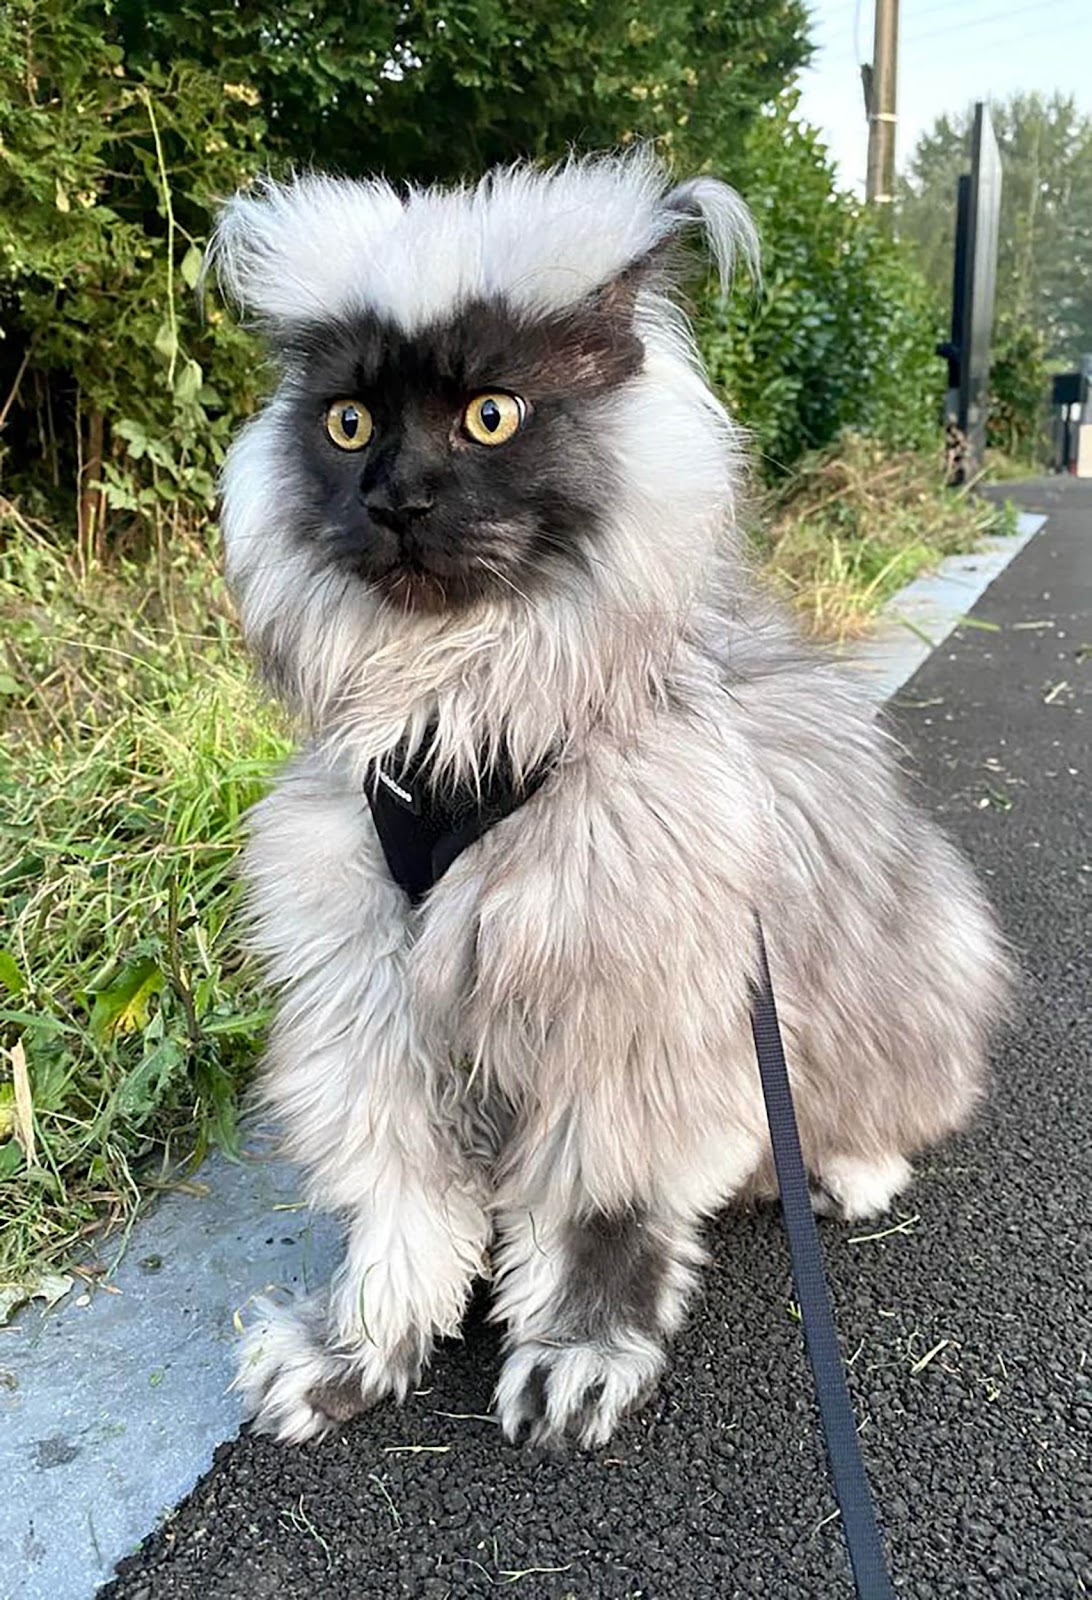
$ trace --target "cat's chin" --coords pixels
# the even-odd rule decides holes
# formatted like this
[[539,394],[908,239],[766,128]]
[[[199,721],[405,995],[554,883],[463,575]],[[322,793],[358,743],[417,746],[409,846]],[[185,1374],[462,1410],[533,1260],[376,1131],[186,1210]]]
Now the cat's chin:
[[397,566],[372,582],[374,589],[392,609],[415,615],[439,615],[463,610],[484,598],[482,583],[457,573],[441,575],[422,567]]

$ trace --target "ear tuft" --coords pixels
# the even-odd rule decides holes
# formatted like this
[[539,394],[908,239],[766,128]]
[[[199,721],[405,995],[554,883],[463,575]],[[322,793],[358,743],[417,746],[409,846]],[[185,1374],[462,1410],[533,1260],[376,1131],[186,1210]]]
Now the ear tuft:
[[240,191],[223,205],[218,214],[204,257],[199,291],[204,289],[210,277],[214,279],[222,297],[232,303],[241,311],[255,309],[255,283],[261,272],[261,242],[263,234],[262,222],[268,206],[260,187],[254,192]]
[[664,196],[662,206],[668,217],[668,232],[681,230],[689,223],[698,223],[703,229],[723,286],[727,288],[737,265],[741,263],[753,278],[758,278],[760,269],[760,248],[757,232],[747,207],[735,190],[720,180],[710,177],[698,177],[680,184]]

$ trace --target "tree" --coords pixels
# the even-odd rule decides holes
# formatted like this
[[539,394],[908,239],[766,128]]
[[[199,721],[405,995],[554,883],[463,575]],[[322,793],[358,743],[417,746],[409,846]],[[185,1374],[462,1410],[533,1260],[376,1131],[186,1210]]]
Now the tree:
[[[1079,113],[1071,96],[1018,95],[990,107],[1003,165],[1002,204],[997,285],[997,320],[1011,331],[1011,340],[1026,343],[1029,330],[1044,336],[1048,357],[1057,364],[1073,367],[1082,352],[1092,351],[1092,117]],[[973,108],[959,114],[941,117],[920,140],[899,190],[899,226],[903,238],[914,243],[928,279],[946,298],[951,290],[956,182],[959,173],[968,169]]]
[[652,137],[689,169],[731,161],[758,106],[774,97],[809,56],[806,0],[735,0],[707,5],[701,0],[526,0],[518,7],[499,0],[244,0],[210,7],[202,0],[119,0],[110,22],[131,67],[187,58],[228,79],[253,84],[268,122],[266,148],[272,157],[336,168],[349,173],[382,171],[392,178],[458,178],[520,155],[555,158],[572,146],[596,149]]

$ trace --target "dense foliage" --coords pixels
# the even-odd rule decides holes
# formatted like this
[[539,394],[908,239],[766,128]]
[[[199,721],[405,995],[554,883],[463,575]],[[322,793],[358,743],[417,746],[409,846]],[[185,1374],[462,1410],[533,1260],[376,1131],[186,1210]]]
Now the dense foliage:
[[1050,382],[1047,355],[1047,335],[1033,324],[1017,322],[1011,315],[1002,315],[995,324],[991,361],[990,402],[987,430],[987,444],[1015,461],[1037,461],[1045,458],[1048,448],[1046,423]]
[[253,399],[253,356],[219,312],[203,326],[194,297],[211,203],[254,172],[263,123],[247,85],[226,83],[204,67],[183,59],[130,72],[120,45],[105,36],[99,9],[62,0],[13,0],[0,13],[0,403],[6,415],[3,468],[7,488],[29,493],[31,505],[78,527],[88,546],[101,537],[104,502],[160,524],[180,503],[206,507],[213,498],[214,475],[233,417]]
[[743,0],[707,5],[696,0],[529,0],[518,7],[493,0],[253,0],[239,6],[210,8],[199,0],[123,0],[114,12],[114,26],[131,68],[139,71],[184,58],[220,77],[252,84],[266,113],[266,154],[350,172],[383,170],[390,178],[450,179],[520,156],[556,158],[570,146],[603,148],[650,137],[675,152],[681,166],[695,167],[733,151],[756,108],[774,96],[808,55],[805,0]]
[[763,280],[757,290],[741,284],[729,298],[713,302],[704,321],[701,340],[713,375],[750,431],[771,473],[794,462],[804,451],[825,446],[847,428],[867,433],[894,447],[926,445],[936,438],[944,376],[933,353],[942,313],[915,267],[864,206],[838,189],[833,165],[816,133],[794,119],[794,97],[788,96],[754,122],[744,148],[745,189],[763,241]]

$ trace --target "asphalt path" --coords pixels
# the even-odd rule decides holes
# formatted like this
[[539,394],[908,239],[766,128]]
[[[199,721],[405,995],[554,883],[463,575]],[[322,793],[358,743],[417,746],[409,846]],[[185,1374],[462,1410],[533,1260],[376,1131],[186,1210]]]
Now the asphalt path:
[[[1092,485],[1061,478],[1011,491],[1026,509],[1048,511],[1051,519],[895,700],[894,717],[920,799],[968,853],[987,883],[1024,971],[1018,1018],[998,1050],[990,1104],[972,1132],[926,1157],[897,1215],[874,1228],[822,1224],[833,1302],[898,1594],[909,1597],[1055,1597],[1092,1594],[1092,1352],[1088,1308],[1092,1276],[1092,1102],[1086,912],[1092,875],[1087,815],[1092,614]],[[100,1593],[116,1600],[311,1600],[462,1600],[508,1589],[521,1600],[841,1599],[853,1593],[819,1439],[779,1218],[771,1212],[726,1215],[708,1230],[714,1260],[656,1401],[601,1451],[552,1459],[505,1445],[486,1415],[498,1364],[498,1336],[474,1316],[464,1342],[440,1350],[423,1389],[402,1410],[379,1408],[331,1440],[294,1450],[246,1435],[218,1450],[213,1469]]]

